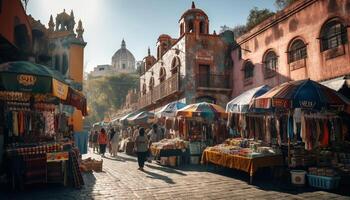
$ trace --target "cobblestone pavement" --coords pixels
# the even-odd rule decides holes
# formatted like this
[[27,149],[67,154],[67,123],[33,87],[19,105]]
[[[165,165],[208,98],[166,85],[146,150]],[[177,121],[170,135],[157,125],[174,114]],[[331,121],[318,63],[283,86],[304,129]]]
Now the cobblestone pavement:
[[[47,186],[37,187],[20,192],[0,191],[0,199],[106,199],[319,199],[350,199],[349,196],[323,191],[312,190],[311,188],[303,189],[293,187],[278,180],[273,180],[263,172],[257,175],[255,183],[252,186],[247,183],[248,177],[245,173],[233,171],[228,169],[220,169],[211,167],[199,166],[185,166],[178,169],[163,167],[153,163],[146,165],[144,172],[137,170],[137,165],[136,158],[123,154],[119,154],[118,158],[104,158],[103,168],[103,172],[99,173],[84,173],[85,186],[80,190],[58,186]],[[101,158],[95,154],[89,154],[88,157]]]

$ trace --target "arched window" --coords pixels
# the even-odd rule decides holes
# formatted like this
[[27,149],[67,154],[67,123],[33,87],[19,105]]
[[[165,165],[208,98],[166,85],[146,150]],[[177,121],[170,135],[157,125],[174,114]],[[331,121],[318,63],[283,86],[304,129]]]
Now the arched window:
[[145,95],[146,95],[147,91],[147,87],[145,82],[142,87],[142,94]]
[[277,56],[274,51],[268,51],[264,57],[264,62],[263,60],[264,66],[264,73],[265,77],[269,77],[274,76],[277,68]]
[[336,20],[331,20],[326,23],[323,27],[321,31],[321,51],[324,51],[330,49],[335,48],[347,42],[347,30],[346,28],[340,21]]
[[155,82],[154,84],[154,79],[153,75],[150,79],[149,84],[149,89],[150,91],[153,90],[153,89]]
[[254,73],[254,66],[252,62],[250,61],[249,61],[245,63],[243,71],[244,71],[244,79],[248,79],[253,77]]
[[159,78],[160,82],[161,82],[165,81],[166,77],[166,71],[164,67],[161,67],[160,70],[159,74]]
[[293,41],[288,51],[288,61],[289,63],[294,62],[298,60],[305,59],[307,56],[307,49],[305,43],[300,39],[296,39],[298,40]]
[[191,33],[189,32],[194,32],[194,24],[192,20],[189,20],[188,22],[187,31],[185,32]]
[[177,56],[173,58],[171,65],[171,70],[172,74],[176,74],[179,70],[180,65],[181,65],[179,57],[177,57]]
[[200,33],[203,34],[205,33],[205,22],[203,21],[201,21],[199,25],[200,25],[200,29],[199,27],[200,30]]
[[181,36],[184,32],[184,26],[182,22],[180,25],[180,34]]

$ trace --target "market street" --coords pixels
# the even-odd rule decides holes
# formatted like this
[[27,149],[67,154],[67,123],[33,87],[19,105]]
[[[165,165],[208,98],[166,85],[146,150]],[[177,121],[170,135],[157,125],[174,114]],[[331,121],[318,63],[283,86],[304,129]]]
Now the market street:
[[[281,183],[277,180],[272,181],[258,176],[254,185],[247,184],[248,178],[246,174],[225,169],[216,169],[209,167],[207,172],[205,166],[186,166],[179,169],[175,169],[161,166],[154,163],[150,164],[146,164],[145,172],[137,171],[137,165],[136,158],[120,153],[117,159],[113,159],[108,157],[104,159],[103,172],[99,173],[84,173],[85,186],[81,189],[66,188],[59,186],[47,186],[44,191],[39,187],[19,193],[0,192],[0,199],[105,199],[317,199],[350,199],[350,197],[324,191],[317,191],[309,188],[305,189],[300,189]],[[83,157],[92,156],[99,159],[97,154],[88,154]]]

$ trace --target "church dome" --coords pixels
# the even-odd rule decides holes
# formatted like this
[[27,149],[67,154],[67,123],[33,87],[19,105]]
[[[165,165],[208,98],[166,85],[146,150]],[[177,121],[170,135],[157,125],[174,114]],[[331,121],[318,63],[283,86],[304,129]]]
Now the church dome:
[[117,71],[124,72],[131,72],[135,71],[135,58],[131,52],[126,48],[126,44],[124,40],[124,38],[122,41],[121,48],[115,52],[112,58],[112,65]]
[[132,59],[136,60],[135,59],[133,55],[126,47],[125,41],[123,40],[122,39],[122,44],[120,49],[115,52],[112,58],[113,59]]

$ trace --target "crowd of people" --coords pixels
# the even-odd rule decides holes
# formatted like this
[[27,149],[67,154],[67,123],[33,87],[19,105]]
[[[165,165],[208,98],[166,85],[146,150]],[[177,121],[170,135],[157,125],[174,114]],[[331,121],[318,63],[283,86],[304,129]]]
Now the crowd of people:
[[147,160],[151,162],[152,158],[149,150],[152,143],[157,142],[167,137],[165,128],[157,125],[158,124],[153,124],[151,129],[146,129],[140,126],[129,127],[125,129],[115,128],[110,128],[107,132],[105,128],[101,128],[100,131],[91,131],[89,137],[89,146],[93,149],[93,153],[97,153],[104,157],[105,157],[107,147],[111,157],[116,157],[119,151],[125,151],[125,145],[121,142],[128,138],[134,143],[133,150],[137,155],[138,160],[139,170],[143,170],[144,164]]

